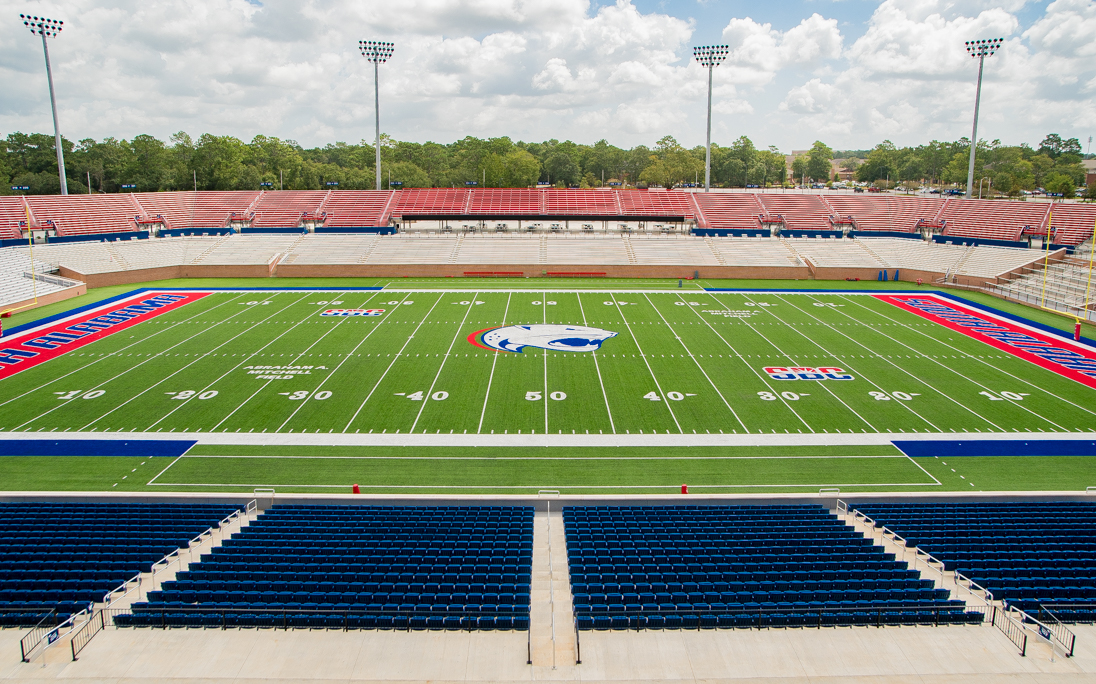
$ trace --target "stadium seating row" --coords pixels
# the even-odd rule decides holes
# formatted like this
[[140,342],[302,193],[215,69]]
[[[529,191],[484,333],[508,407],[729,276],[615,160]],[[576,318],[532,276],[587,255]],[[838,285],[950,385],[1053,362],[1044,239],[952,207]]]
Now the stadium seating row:
[[1049,224],[1058,244],[1078,244],[1091,235],[1096,207],[1071,203],[1044,203],[927,197],[781,193],[695,193],[625,190],[437,189],[411,189],[396,191],[219,191],[11,197],[0,198],[0,238],[18,238],[26,224],[28,208],[32,227],[54,230],[60,236],[145,230],[156,223],[166,230],[222,229],[231,225],[270,229],[320,225],[330,228],[387,227],[391,219],[545,217],[602,218],[695,221],[699,227],[724,230],[755,230],[772,221],[789,230],[853,230],[913,233],[925,224],[941,226],[946,236],[1019,241],[1026,233],[1045,233]]

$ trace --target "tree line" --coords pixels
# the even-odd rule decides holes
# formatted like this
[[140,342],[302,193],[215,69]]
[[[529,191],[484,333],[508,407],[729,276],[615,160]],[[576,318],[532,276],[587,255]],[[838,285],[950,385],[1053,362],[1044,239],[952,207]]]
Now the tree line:
[[[125,139],[62,141],[70,193],[135,191],[294,189],[374,189],[375,148],[371,142],[329,144],[307,149],[296,142],[260,135],[247,142],[234,137],[203,134],[196,139],[181,131],[165,141],[144,134]],[[529,187],[545,183],[555,187],[664,186],[704,183],[705,147],[685,148],[669,135],[650,146],[615,147],[603,139],[589,146],[570,141],[516,142],[507,137],[482,139],[469,136],[450,144],[404,142],[381,136],[382,189],[434,187]],[[759,148],[743,135],[727,146],[712,143],[712,185],[724,187],[777,187],[808,182],[829,183],[836,180],[833,162],[860,181],[881,185],[903,183],[966,184],[968,139],[899,148],[887,140],[868,151],[835,151],[820,141],[788,163],[786,156],[775,147]],[[1006,146],[997,141],[978,143],[975,180],[1007,195],[1042,187],[1071,193],[1084,179],[1080,142],[1050,134],[1037,149],[1026,145]],[[13,194],[12,186],[29,188],[26,194],[57,194],[59,187],[53,135],[10,133],[0,144],[0,194]]]

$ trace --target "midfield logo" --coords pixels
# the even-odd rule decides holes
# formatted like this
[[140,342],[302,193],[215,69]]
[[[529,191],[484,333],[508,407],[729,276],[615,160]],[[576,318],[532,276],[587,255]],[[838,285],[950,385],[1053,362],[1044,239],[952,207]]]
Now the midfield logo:
[[379,316],[384,313],[385,309],[329,309],[324,311],[319,315],[323,316]]
[[853,376],[846,374],[843,369],[832,367],[813,368],[809,367],[765,367],[764,371],[773,379],[778,380],[854,380]]
[[599,349],[604,341],[617,335],[618,333],[591,327],[550,324],[534,324],[530,325],[518,325],[484,329],[469,336],[468,341],[472,344],[481,348],[507,352],[522,352],[525,347],[531,347],[548,350],[574,352],[591,352]]

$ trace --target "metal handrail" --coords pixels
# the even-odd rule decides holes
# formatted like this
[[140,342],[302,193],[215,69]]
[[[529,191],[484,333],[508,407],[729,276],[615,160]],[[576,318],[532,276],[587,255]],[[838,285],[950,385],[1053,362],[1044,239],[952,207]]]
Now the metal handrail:
[[1052,611],[1046,609],[1042,603],[1039,609],[1054,620],[1054,624],[1047,624],[1023,610],[1018,609],[1012,606],[1008,607],[1010,611],[1015,611],[1023,616],[1020,621],[1024,623],[1033,623],[1038,626],[1039,636],[1050,641],[1053,649],[1054,641],[1059,644],[1066,657],[1072,657],[1076,638],[1074,633],[1058,620]]
[[[104,609],[100,609],[97,613],[91,616],[71,637],[70,642],[72,661],[76,661],[78,655],[94,636],[105,629],[105,622]],[[94,628],[97,623],[99,628]],[[94,620],[98,616],[98,621]]]
[[[880,529],[881,539],[889,533],[890,539],[904,548],[913,548],[915,560],[920,559],[928,566],[940,573],[941,581],[944,582],[945,563],[916,546],[909,547],[906,543],[906,539],[884,525],[878,523],[873,519],[856,509],[851,509],[854,519],[861,519],[872,527]],[[841,510],[840,504],[844,503],[846,516],[850,510],[847,503],[839,501],[838,510]],[[932,563],[936,564],[940,567],[934,567]]]
[[[130,585],[134,583],[139,593],[142,582],[142,572],[125,581],[119,586],[105,594],[102,600],[103,603],[108,605],[114,601],[123,598],[133,590]],[[122,591],[122,596],[113,599],[113,596]]]
[[57,616],[55,608],[51,608],[28,633],[20,640],[21,658],[23,662],[29,662],[29,654],[41,641],[41,636],[36,639],[33,645],[28,649],[25,643],[39,630],[45,629],[44,624],[52,618],[51,629],[57,626]]
[[996,627],[1010,639],[1020,650],[1020,656],[1026,656],[1027,632],[1022,623],[1019,622],[1006,611],[1001,609],[994,605],[992,609],[991,624]]
[[[25,636],[20,641],[21,652],[23,662],[29,662],[35,650],[44,642],[51,643],[59,638],[61,629],[66,627],[73,628],[78,617],[90,614],[87,608],[72,615],[67,619],[59,624],[56,623],[56,613],[51,611],[54,621],[53,629],[47,629],[41,625],[48,619],[49,614]],[[28,649],[25,644],[26,640],[36,635],[37,632],[41,634]]]

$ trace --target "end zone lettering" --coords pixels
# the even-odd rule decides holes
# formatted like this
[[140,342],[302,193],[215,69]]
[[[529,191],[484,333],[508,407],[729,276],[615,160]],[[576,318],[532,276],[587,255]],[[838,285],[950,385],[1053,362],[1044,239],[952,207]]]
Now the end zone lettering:
[[111,334],[206,296],[209,292],[188,292],[184,293],[161,293],[103,312],[90,312],[67,321],[47,326],[15,336],[10,342],[6,338],[0,345],[0,379],[4,378],[91,343]]
[[955,331],[1096,389],[1096,352],[1084,345],[1077,345],[1051,334],[1043,333],[984,312],[931,296],[873,295],[877,298]]
[[823,367],[819,368],[807,367],[766,367],[762,369],[773,379],[778,380],[854,380],[853,376],[846,374],[844,370],[836,367]]
[[322,316],[379,316],[384,313],[385,309],[328,309],[319,314]]

